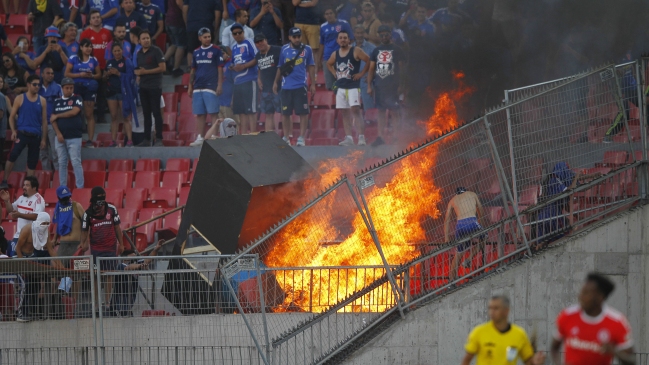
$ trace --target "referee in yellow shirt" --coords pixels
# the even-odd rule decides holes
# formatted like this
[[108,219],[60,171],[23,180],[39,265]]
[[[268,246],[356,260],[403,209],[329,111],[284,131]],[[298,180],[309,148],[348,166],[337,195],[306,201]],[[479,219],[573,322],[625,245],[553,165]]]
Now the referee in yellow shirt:
[[520,326],[509,323],[508,318],[510,306],[510,300],[505,296],[493,296],[489,302],[489,322],[476,326],[469,335],[464,348],[466,352],[461,364],[469,365],[474,357],[477,357],[475,365],[517,365],[520,358],[527,365],[542,365],[545,361],[545,355],[541,353],[535,353],[526,333]]

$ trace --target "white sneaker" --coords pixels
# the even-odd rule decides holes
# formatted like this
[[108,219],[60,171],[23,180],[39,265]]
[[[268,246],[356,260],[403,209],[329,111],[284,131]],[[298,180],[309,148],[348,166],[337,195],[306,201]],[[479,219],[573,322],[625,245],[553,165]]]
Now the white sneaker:
[[282,139],[290,146],[291,145],[290,140],[288,137],[284,136]]
[[366,144],[365,136],[363,135],[359,135],[358,138],[358,146],[365,146]]
[[190,143],[191,148],[192,147],[201,146],[203,144],[204,140],[204,138],[199,134],[194,142]]
[[305,146],[305,141],[303,137],[298,137],[296,144],[296,146]]
[[354,139],[350,136],[346,136],[344,140],[339,143],[340,146],[352,146],[354,145],[353,140]]

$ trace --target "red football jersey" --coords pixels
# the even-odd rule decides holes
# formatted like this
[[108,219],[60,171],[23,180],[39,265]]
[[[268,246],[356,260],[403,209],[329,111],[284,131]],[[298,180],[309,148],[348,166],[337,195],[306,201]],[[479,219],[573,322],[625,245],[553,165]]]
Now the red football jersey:
[[100,67],[103,70],[106,66],[105,53],[108,43],[112,41],[112,35],[110,31],[104,28],[102,28],[99,32],[95,32],[92,28],[89,27],[81,33],[80,40],[86,38],[90,39],[93,46],[93,56],[99,61]]
[[610,307],[604,306],[602,313],[596,317],[591,317],[584,313],[579,306],[575,305],[564,309],[557,318],[557,331],[555,338],[563,341],[565,354],[565,365],[608,365],[612,364],[613,356],[602,353],[602,345],[608,343],[613,344],[619,350],[627,349],[633,346],[631,329],[624,315]]

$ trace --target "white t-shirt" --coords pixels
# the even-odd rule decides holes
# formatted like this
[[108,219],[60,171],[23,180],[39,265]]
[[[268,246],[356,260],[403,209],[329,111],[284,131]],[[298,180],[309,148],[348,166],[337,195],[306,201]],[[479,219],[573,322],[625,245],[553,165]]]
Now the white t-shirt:
[[[12,205],[13,209],[18,212],[24,214],[35,214],[45,211],[45,204],[44,200],[40,194],[37,193],[30,197],[20,196]],[[22,218],[18,218],[17,223],[17,230],[14,236],[14,240],[18,238],[22,228],[27,224],[33,222]]]
[[[231,32],[231,25],[223,29],[221,40],[221,44],[230,48],[231,50],[237,43],[234,39],[234,37]],[[254,32],[251,28],[246,25],[243,25],[243,28],[245,39],[250,40],[252,43],[254,39]]]

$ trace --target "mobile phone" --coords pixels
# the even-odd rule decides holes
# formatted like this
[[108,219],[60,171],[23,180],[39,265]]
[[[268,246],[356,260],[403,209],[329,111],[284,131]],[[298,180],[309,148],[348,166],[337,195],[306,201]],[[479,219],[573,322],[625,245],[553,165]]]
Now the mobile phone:
[[52,40],[51,39],[50,44],[55,44],[58,42],[56,40]]
[[24,50],[24,41],[20,41],[19,44],[20,49],[23,50]]

